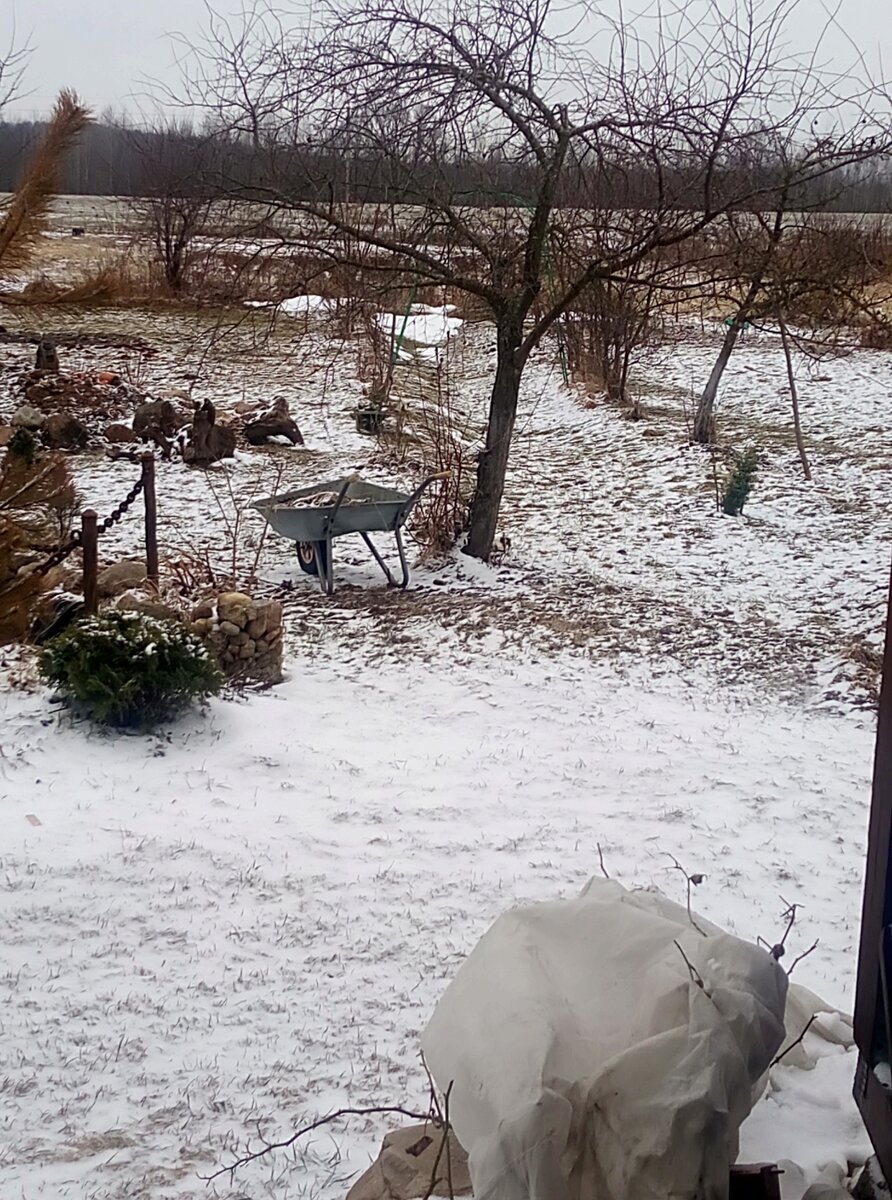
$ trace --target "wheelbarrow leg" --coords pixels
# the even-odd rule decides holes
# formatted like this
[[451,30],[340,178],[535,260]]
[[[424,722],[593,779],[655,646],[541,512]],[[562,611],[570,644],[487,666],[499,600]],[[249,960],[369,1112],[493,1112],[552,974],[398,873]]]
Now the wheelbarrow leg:
[[326,539],[324,544],[327,552],[324,561],[319,548],[322,543],[316,541],[313,545],[317,577],[321,588],[324,593],[330,595],[333,590],[333,579],[332,560],[331,539]]
[[361,536],[369,550],[384,573],[390,586],[397,586],[397,582],[386,563],[366,532],[361,532]]
[[325,579],[326,591],[328,595],[333,594],[334,588],[332,536],[326,538],[326,548],[327,552],[326,557],[326,574]]
[[404,590],[407,586],[409,581],[409,569],[407,563],[401,535],[401,527],[397,527],[395,531],[395,538],[399,555],[402,571],[402,577],[397,586]]

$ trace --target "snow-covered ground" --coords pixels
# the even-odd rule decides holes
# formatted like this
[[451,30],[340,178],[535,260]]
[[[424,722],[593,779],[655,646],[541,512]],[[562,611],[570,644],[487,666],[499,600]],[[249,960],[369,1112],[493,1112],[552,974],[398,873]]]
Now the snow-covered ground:
[[[793,976],[847,1011],[852,1005],[874,723],[849,664],[852,643],[878,644],[888,569],[888,387],[892,356],[867,352],[820,368],[827,379],[802,382],[802,404],[816,482],[803,483],[788,439],[779,347],[760,337],[733,359],[721,412],[733,444],[760,443],[764,467],[747,519],[715,517],[710,460],[685,444],[682,411],[691,377],[701,378],[715,343],[685,342],[641,365],[647,423],[635,424],[607,405],[584,406],[561,385],[556,356],[544,352],[529,370],[503,518],[512,546],[495,568],[457,558],[419,568],[409,593],[386,592],[358,548],[337,548],[338,593],[326,600],[300,575],[287,595],[288,680],[270,693],[220,701],[156,738],[103,736],[55,711],[39,687],[8,687],[0,699],[0,1045],[0,1196],[115,1200],[209,1195],[339,1198],[379,1144],[384,1125],[370,1120],[318,1135],[297,1155],[257,1164],[207,1187],[201,1179],[258,1132],[271,1140],[342,1104],[425,1104],[417,1035],[456,966],[496,915],[515,902],[573,894],[601,866],[628,885],[654,885],[683,900],[686,886],[671,857],[706,876],[695,901],[709,919],[745,937],[777,940],[786,901],[802,905],[790,951],[821,941]],[[245,454],[207,479],[177,463],[158,465],[162,534],[171,553],[186,542],[223,556],[225,516],[281,467],[283,489],[353,466],[374,478],[392,478],[349,417],[361,390],[350,350],[311,313],[276,334],[287,361],[233,328],[229,354],[189,352],[174,318],[152,315],[140,332],[160,348],[154,357],[103,351],[101,365],[136,370],[148,386],[180,387],[201,365],[194,391],[228,406],[287,393],[309,448]],[[795,1158],[807,1169],[868,1152],[850,1097],[853,1056],[837,1054],[803,1081],[781,1067],[743,1135],[745,1159]],[[135,468],[88,455],[72,460],[84,500],[104,511],[127,490]],[[489,350],[484,329],[466,323],[453,350],[463,403],[471,409],[486,389]],[[271,538],[262,550],[261,573],[272,582],[296,576],[288,546]],[[138,546],[138,522],[128,519],[102,543],[107,552]],[[10,654],[6,677],[18,682],[28,671]],[[124,317],[92,313],[95,329]],[[2,347],[8,363],[28,348]]]
[[[669,855],[707,877],[696,898],[709,917],[745,937],[777,940],[784,897],[804,905],[791,952],[822,942],[796,973],[842,1007],[851,1007],[871,746],[867,724],[766,703],[746,706],[688,681],[621,680],[610,670],[563,658],[494,657],[457,669],[446,643],[424,660],[374,672],[357,656],[342,652],[324,663],[294,661],[288,683],[247,703],[222,703],[161,739],[107,737],[48,717],[43,695],[4,697],[3,1042],[6,1048],[4,1134],[8,1196],[204,1195],[196,1174],[226,1160],[231,1141],[256,1132],[279,1137],[303,1120],[344,1104],[424,1103],[416,1036],[459,961],[498,913],[518,901],[572,894],[599,868],[598,844],[611,875],[683,898],[685,886]],[[341,1179],[364,1164],[382,1131],[370,1120],[343,1138],[320,1137],[283,1183],[284,1163],[250,1168],[222,1195],[342,1195]],[[835,1111],[840,1148],[863,1147],[846,1090],[815,1105]],[[803,1111],[787,1111],[788,1157],[795,1157]]]

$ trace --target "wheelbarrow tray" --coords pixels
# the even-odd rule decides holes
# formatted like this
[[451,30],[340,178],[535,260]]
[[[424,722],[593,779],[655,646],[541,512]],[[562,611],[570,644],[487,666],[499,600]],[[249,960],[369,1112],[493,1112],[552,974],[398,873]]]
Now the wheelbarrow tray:
[[[314,542],[351,533],[393,532],[403,524],[408,514],[408,503],[412,497],[407,493],[360,481],[348,481],[344,477],[260,499],[252,503],[277,533],[295,542]],[[335,503],[321,507],[302,507],[300,501],[323,492],[339,495],[346,482],[347,486],[340,508]]]

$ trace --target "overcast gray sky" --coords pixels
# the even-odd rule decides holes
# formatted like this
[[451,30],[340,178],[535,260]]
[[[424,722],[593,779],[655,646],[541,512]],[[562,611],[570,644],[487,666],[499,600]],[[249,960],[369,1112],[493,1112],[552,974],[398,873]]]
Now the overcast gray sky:
[[[97,112],[108,106],[136,111],[144,76],[157,77],[171,83],[175,82],[174,49],[168,35],[176,31],[194,38],[207,21],[204,0],[12,0],[19,41],[30,35],[34,50],[28,69],[27,84],[30,94],[9,111],[24,115],[47,110],[60,87],[74,87]],[[892,75],[892,0],[840,0],[839,21],[876,67],[877,54],[881,51],[885,76]],[[798,18],[790,32],[795,39],[801,33],[803,45],[812,40],[825,19],[826,7],[822,0],[800,0]],[[842,36],[833,33],[826,45],[849,64],[853,53]],[[0,38],[8,40],[10,26],[8,0],[0,0]],[[240,8],[238,0],[217,0],[216,9],[230,14]],[[626,12],[635,9],[629,2]]]

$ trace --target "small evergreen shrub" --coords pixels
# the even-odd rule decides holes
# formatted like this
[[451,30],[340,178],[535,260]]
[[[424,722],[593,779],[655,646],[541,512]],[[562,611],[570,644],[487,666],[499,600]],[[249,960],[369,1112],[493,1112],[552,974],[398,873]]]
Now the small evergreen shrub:
[[57,687],[67,702],[97,722],[121,728],[152,728],[176,715],[196,700],[203,700],[219,691],[223,678],[201,641],[178,623],[131,612],[112,612],[83,620],[49,643],[41,656],[39,666],[43,678]]
[[26,428],[17,428],[12,435],[8,444],[8,455],[22,460],[28,467],[33,466],[38,456],[39,447],[34,434]]
[[737,516],[741,514],[753,488],[758,468],[758,452],[754,447],[750,447],[742,454],[736,455],[735,464],[727,480],[722,501],[722,510],[726,515]]

